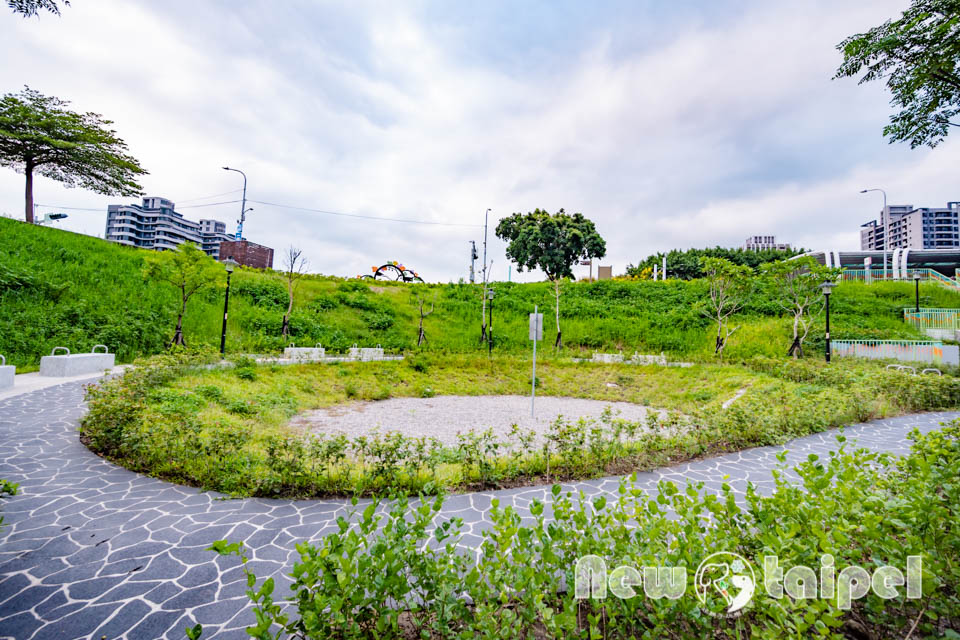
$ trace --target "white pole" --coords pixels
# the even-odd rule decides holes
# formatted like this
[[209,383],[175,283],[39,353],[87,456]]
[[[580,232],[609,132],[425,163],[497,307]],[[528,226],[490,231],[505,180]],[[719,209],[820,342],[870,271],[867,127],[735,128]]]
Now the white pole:
[[662,260],[661,279],[665,281],[666,279],[666,256],[664,255]]
[[[537,340],[536,325],[535,323],[533,345],[533,364],[532,371],[531,394],[531,418],[534,418],[534,413],[536,378],[536,352]],[[534,317],[536,324],[537,310],[537,305],[535,305]]]

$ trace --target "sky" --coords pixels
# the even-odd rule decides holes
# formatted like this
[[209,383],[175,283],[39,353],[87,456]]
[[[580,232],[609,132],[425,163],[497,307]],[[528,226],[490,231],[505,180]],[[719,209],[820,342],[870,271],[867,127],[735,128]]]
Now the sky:
[[[933,149],[888,144],[881,132],[892,110],[883,84],[858,85],[855,79],[831,79],[842,58],[835,44],[901,13],[906,1],[860,0],[775,3],[745,0],[675,3],[650,1],[392,2],[72,0],[59,17],[47,13],[31,19],[0,13],[0,92],[17,92],[25,85],[107,117],[149,174],[142,179],[145,195],[171,198],[186,218],[215,218],[235,229],[242,178],[222,166],[240,167],[248,175],[249,212],[243,235],[280,253],[291,244],[303,250],[312,272],[344,276],[369,273],[371,266],[398,259],[434,283],[467,278],[471,239],[483,254],[484,212],[490,208],[487,254],[492,280],[538,280],[543,274],[510,271],[504,244],[494,234],[497,219],[537,208],[584,213],[607,241],[607,256],[597,262],[619,273],[650,254],[675,248],[741,245],[748,236],[776,234],[778,241],[813,249],[858,249],[860,224],[878,216],[883,197],[860,189],[884,188],[891,204],[938,206],[959,198],[960,135]],[[107,204],[137,202],[137,198],[103,196],[38,177],[34,186],[40,213],[68,212],[60,228],[103,236]],[[0,168],[0,215],[23,217],[23,175]],[[366,216],[346,217],[306,209]]]

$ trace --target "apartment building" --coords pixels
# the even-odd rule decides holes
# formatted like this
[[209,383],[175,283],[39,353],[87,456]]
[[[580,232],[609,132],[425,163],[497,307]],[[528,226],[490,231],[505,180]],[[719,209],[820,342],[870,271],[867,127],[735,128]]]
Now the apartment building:
[[756,251],[765,250],[790,250],[791,246],[787,243],[777,243],[774,235],[758,235],[749,237],[741,247],[745,250],[752,250]]
[[[941,208],[931,207],[915,207],[911,205],[891,205],[881,212],[881,219],[869,221],[861,226],[861,250],[888,250],[898,248],[921,249],[943,249],[960,248],[960,201],[954,201]],[[886,242],[885,234],[889,232],[889,243]],[[888,230],[883,229],[885,218]]]
[[188,219],[175,210],[175,204],[168,199],[159,197],[143,197],[141,205],[108,205],[105,238],[118,243],[142,248],[158,250],[172,249],[185,242],[193,242],[206,253],[216,259],[220,259],[220,242],[234,240],[233,236],[226,233],[226,224],[217,220],[203,219],[197,222]]

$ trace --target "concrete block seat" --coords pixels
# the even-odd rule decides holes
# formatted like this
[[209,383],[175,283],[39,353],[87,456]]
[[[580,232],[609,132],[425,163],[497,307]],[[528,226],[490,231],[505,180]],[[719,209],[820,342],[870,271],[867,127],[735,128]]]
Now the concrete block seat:
[[[73,354],[65,347],[55,347],[49,356],[42,357],[40,364],[40,375],[52,377],[67,377],[87,374],[100,373],[115,366],[115,354],[108,353],[106,345],[96,345],[91,353],[81,353]],[[62,355],[58,351],[65,351]],[[104,350],[98,353],[99,348]]]
[[624,360],[622,354],[612,354],[594,353],[592,357],[592,362],[611,363],[622,363]]
[[384,359],[384,353],[383,348],[379,345],[374,348],[358,348],[356,344],[349,349],[349,357],[352,359],[357,359],[363,361],[376,361]]
[[10,366],[6,365],[5,357],[0,354],[0,390],[8,389],[14,387],[15,373],[15,366]]
[[325,350],[319,343],[314,347],[297,347],[293,344],[284,349],[284,356],[295,361],[321,361],[325,356]]

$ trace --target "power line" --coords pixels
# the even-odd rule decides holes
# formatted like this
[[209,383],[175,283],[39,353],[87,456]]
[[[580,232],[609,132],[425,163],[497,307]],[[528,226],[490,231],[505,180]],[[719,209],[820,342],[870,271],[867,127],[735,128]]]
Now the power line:
[[467,227],[480,227],[484,225],[476,224],[452,223],[410,219],[383,217],[348,213],[317,209],[252,200],[248,198],[246,202],[250,202],[273,207],[301,211],[345,217],[374,220],[388,222],[394,222],[442,226]]
[[[478,228],[484,226],[479,224],[453,223],[434,221],[355,214],[342,212],[274,203],[247,199],[247,203],[254,203],[266,206],[284,209],[342,217],[400,223],[438,226]],[[199,208],[239,203],[240,199],[210,203],[178,206],[177,209]],[[87,208],[37,204],[38,207],[79,211],[90,211],[103,212],[103,208]]]
[[208,199],[240,192],[243,189],[236,189],[230,191],[201,197],[186,199],[177,199],[176,201],[177,203],[190,202]]

